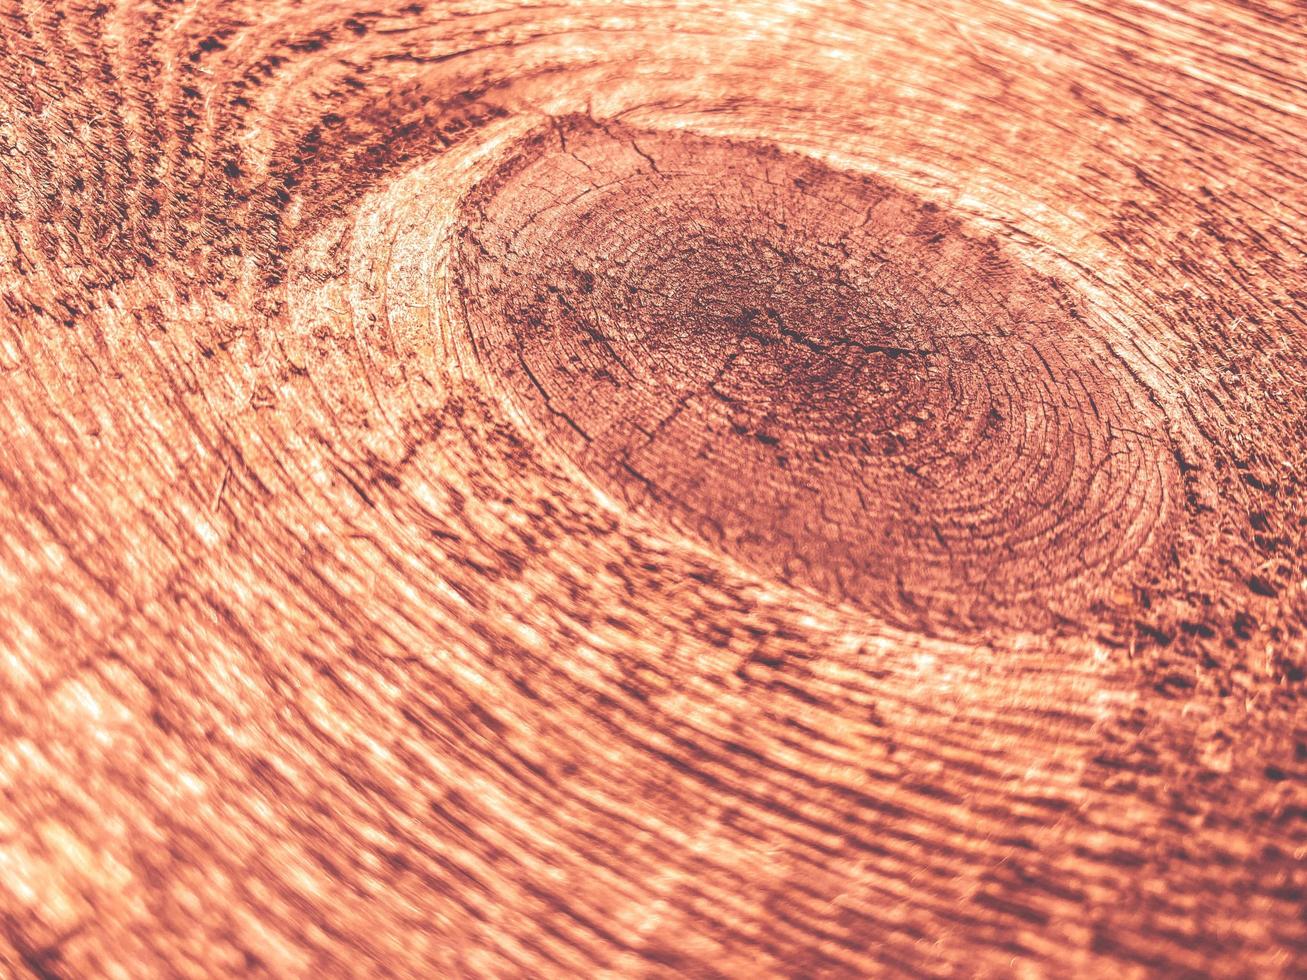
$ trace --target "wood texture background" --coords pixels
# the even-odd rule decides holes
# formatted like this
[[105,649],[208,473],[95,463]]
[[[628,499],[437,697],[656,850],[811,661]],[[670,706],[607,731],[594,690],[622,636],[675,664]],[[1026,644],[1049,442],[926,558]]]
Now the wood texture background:
[[1307,971],[1307,728],[1300,707],[1307,661],[1307,263],[1307,11],[1295,3],[932,2],[425,3],[7,0],[0,4],[0,972],[47,977],[394,975],[398,976],[1299,975]]

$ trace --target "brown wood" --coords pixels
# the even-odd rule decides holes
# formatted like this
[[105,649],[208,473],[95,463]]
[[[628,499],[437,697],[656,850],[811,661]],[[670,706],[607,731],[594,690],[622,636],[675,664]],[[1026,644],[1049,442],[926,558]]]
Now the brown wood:
[[1307,669],[1307,14],[1295,3],[938,0],[550,4],[11,0],[0,14],[0,973],[48,977],[391,975],[418,976],[1302,975],[1307,972],[1307,722],[1299,708]]

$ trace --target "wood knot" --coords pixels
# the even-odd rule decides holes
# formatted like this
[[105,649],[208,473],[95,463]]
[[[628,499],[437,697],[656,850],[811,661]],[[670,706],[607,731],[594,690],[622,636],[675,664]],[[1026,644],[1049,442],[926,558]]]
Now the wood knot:
[[474,343],[493,374],[547,442],[611,495],[770,576],[863,607],[897,624],[939,633],[989,626],[1044,627],[1113,589],[1115,575],[1155,550],[1164,537],[1166,502],[1177,478],[1164,418],[1068,287],[1040,276],[945,212],[880,179],[839,170],[767,144],[623,128],[576,118],[560,121],[550,138],[528,141],[465,201],[466,222],[455,270]]

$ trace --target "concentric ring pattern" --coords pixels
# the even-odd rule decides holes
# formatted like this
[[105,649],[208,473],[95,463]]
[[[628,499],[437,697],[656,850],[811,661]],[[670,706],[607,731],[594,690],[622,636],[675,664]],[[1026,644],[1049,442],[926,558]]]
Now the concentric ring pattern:
[[993,239],[976,241],[917,198],[760,145],[628,130],[559,120],[539,157],[509,164],[464,204],[463,249],[455,274],[469,333],[484,358],[546,435],[620,499],[689,529],[775,578],[807,584],[913,627],[1012,617],[1028,626],[1048,622],[1037,606],[1083,606],[1085,578],[1103,589],[1121,566],[1158,547],[1178,478],[1164,418],[1109,340],[1070,295],[1001,255]]
[[1303,691],[1307,654],[1304,195],[1306,77],[1292,4],[889,2],[489,3],[13,2],[0,25],[0,966],[23,976],[783,976],[1301,973],[1306,969]]

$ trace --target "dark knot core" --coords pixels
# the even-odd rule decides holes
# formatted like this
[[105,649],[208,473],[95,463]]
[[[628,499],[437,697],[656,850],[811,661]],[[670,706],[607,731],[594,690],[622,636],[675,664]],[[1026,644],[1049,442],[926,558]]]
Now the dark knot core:
[[885,183],[765,146],[573,121],[539,138],[473,193],[456,270],[476,348],[533,426],[606,492],[774,577],[826,593],[915,628],[964,629],[991,623],[1033,627],[1093,600],[1077,582],[1110,590],[1112,574],[1156,544],[1172,474],[1164,420],[1065,287],[1027,269],[935,207]]

